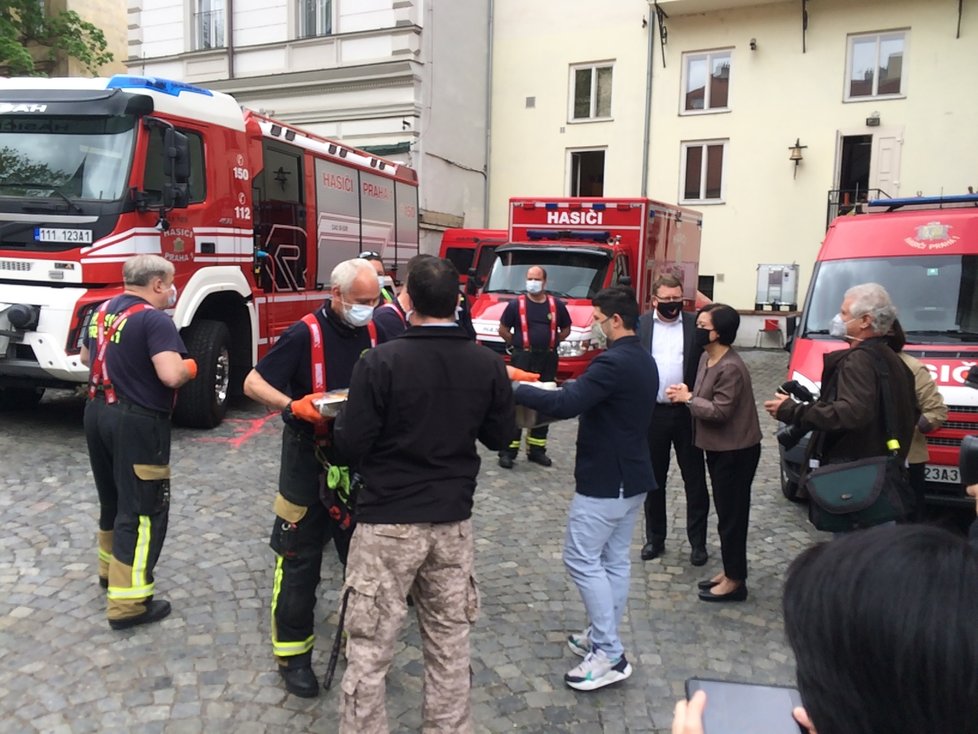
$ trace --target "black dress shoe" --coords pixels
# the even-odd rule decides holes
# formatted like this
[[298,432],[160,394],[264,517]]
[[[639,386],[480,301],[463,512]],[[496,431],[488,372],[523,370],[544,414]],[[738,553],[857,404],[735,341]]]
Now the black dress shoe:
[[315,674],[310,666],[304,666],[291,669],[280,667],[279,671],[284,680],[287,691],[296,696],[304,698],[313,698],[319,696],[319,683]]
[[700,591],[698,595],[700,600],[711,602],[741,602],[746,600],[748,596],[748,590],[745,584],[741,584],[738,588],[733,591],[726,594],[718,595],[713,593],[710,589]]
[[690,562],[692,565],[697,567],[705,565],[708,559],[708,554],[705,548],[701,546],[692,548],[690,556]]
[[530,452],[527,456],[528,461],[538,464],[545,467],[551,467],[553,462],[545,452],[541,451],[539,452]]
[[641,559],[644,561],[652,560],[663,554],[665,549],[663,544],[646,543],[641,550]]
[[146,601],[146,609],[142,614],[120,619],[110,619],[109,622],[110,627],[115,630],[121,630],[144,624],[160,621],[169,615],[171,611],[171,606],[169,602],[161,599],[159,600],[154,599]]
[[498,460],[499,466],[503,468],[509,469],[513,468],[514,462],[512,456],[500,454]]
[[699,581],[696,587],[700,590],[708,590],[713,588],[720,581],[716,581],[711,578]]

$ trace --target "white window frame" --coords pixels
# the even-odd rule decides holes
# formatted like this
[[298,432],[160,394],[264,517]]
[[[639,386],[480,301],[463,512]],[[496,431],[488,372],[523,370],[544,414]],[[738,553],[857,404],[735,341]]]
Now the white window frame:
[[[317,28],[317,33],[310,35],[304,35],[302,5],[306,2],[313,1],[319,3],[320,0],[292,0],[293,11],[295,12],[295,39],[325,38],[334,35],[336,17],[335,12],[336,2],[329,0],[329,25],[330,29],[328,33],[319,33]],[[317,23],[321,25],[322,19],[320,10],[317,6]]]
[[[613,120],[614,90],[614,61],[605,61],[571,65],[569,74],[568,123],[582,123]],[[575,117],[576,81],[576,72],[590,69],[592,78],[589,111],[589,117]],[[611,69],[611,80],[612,90],[610,107],[608,116],[597,116],[597,70],[605,68]]]
[[[847,44],[844,85],[844,102],[856,102],[885,99],[901,99],[907,97],[908,63],[910,39],[909,29],[895,29],[895,30],[866,33],[852,34],[847,37]],[[853,96],[850,93],[850,82],[852,78],[852,65],[854,61],[853,50],[854,42],[874,38],[876,43],[875,64],[875,70],[873,84],[874,94]],[[900,93],[878,94],[880,59],[880,44],[883,39],[902,37],[903,43],[903,63],[901,69]]]
[[[681,147],[678,200],[680,204],[692,204],[698,206],[720,204],[726,204],[727,167],[729,139],[711,139],[703,140],[682,141]],[[708,158],[704,153],[702,157],[700,183],[700,198],[685,198],[686,183],[685,179],[688,149],[697,147],[705,149],[714,145],[722,145],[720,194],[719,198],[702,198],[705,193]]]
[[[191,5],[191,27],[193,50],[198,51],[206,51],[227,48],[228,23],[227,12],[227,0],[221,0],[221,8],[217,10],[201,10],[202,0],[196,0]],[[209,44],[205,45],[201,25],[201,18],[204,13],[210,13],[214,17],[220,17],[220,33],[213,32],[207,40]],[[211,4],[215,0],[210,0]]]
[[[732,89],[728,79],[728,93],[726,107],[708,107],[710,88],[709,81],[713,58],[725,54],[729,59],[730,73],[732,77],[733,55],[733,48],[720,48],[706,51],[688,52],[683,54],[682,61],[682,73],[679,104],[679,115],[697,115],[723,113],[731,111],[731,99]],[[699,60],[705,60],[707,64],[707,80],[704,92],[704,108],[700,110],[687,110],[685,106],[686,97],[688,93],[689,71],[690,63]]]

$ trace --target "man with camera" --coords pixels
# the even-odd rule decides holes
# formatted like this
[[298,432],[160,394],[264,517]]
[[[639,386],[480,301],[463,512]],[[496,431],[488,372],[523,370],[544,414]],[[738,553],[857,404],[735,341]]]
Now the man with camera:
[[[839,463],[888,454],[891,448],[884,421],[883,401],[891,402],[893,421],[892,432],[898,441],[897,454],[905,459],[910,447],[918,412],[913,375],[888,344],[886,338],[896,317],[896,310],[886,290],[874,282],[855,286],[846,291],[839,313],[831,320],[830,336],[847,341],[849,348],[825,354],[822,378],[822,393],[818,399],[802,402],[788,399],[789,383],[764,405],[769,415],[789,425],[779,438],[782,443],[796,441],[808,431],[815,431],[807,452],[808,468],[821,464]],[[884,367],[887,375],[889,394],[883,394],[881,376]]]

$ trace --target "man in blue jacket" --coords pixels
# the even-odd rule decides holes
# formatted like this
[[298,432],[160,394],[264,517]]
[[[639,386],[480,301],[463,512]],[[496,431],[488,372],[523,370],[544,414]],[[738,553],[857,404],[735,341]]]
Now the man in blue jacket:
[[592,299],[594,322],[607,338],[608,349],[593,360],[581,378],[557,391],[547,391],[524,385],[516,390],[515,401],[558,419],[580,415],[575,470],[576,492],[570,507],[563,557],[566,568],[580,591],[590,623],[583,633],[568,636],[569,648],[585,660],[565,675],[565,683],[578,690],[593,690],[627,678],[631,673],[617,629],[627,600],[630,577],[629,549],[635,523],[648,492],[656,487],[646,440],[658,391],[658,376],[654,360],[635,335],[639,312],[633,289],[619,286],[602,290]]

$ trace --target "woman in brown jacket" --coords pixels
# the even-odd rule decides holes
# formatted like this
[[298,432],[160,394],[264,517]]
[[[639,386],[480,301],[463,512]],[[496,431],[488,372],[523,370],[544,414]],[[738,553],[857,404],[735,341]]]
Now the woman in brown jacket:
[[694,444],[705,452],[717,515],[723,565],[723,572],[699,584],[701,600],[716,602],[744,601],[748,595],[746,544],[750,505],[751,486],[760,456],[761,434],[749,371],[732,347],[740,322],[738,313],[726,304],[712,303],[697,313],[696,340],[704,349],[692,391],[684,384],[669,386],[666,394],[672,402],[687,403],[694,420]]

